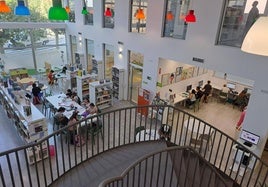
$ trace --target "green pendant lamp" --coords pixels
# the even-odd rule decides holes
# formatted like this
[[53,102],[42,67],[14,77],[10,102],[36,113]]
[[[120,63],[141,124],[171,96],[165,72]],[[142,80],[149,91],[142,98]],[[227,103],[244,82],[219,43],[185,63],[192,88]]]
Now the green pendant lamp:
[[81,13],[84,15],[87,15],[88,13],[86,6],[85,8],[84,6]]
[[62,7],[62,5],[61,0],[53,0],[53,6],[49,9],[49,13],[48,16],[49,20],[68,20],[68,13],[67,13],[65,8]]

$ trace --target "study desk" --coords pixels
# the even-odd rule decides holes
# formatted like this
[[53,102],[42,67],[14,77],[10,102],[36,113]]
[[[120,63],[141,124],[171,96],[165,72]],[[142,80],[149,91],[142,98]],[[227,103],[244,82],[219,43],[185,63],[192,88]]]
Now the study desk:
[[67,110],[64,113],[64,115],[68,118],[70,118],[74,111],[75,110],[77,110],[79,115],[81,115],[85,110],[86,109],[77,103],[73,101],[69,98],[67,98],[65,94],[59,94],[57,95],[46,97],[46,99],[54,108],[59,109],[61,107],[63,107]]
[[[257,158],[251,156],[249,152],[246,149],[247,149],[252,152],[257,148],[257,146],[253,144],[251,147],[244,145],[244,143],[245,141],[239,138],[237,141],[238,142],[244,146],[246,148],[245,150],[242,146],[241,148],[239,144],[234,144],[232,148],[232,149],[234,153],[234,162],[235,160],[234,166],[230,166],[229,170],[230,169],[232,169],[233,172],[239,172],[239,175],[242,176],[244,175],[246,165],[248,165],[248,168],[253,169],[255,160]],[[241,164],[240,168],[239,169],[240,162]]]
[[141,141],[156,140],[160,139],[160,137],[157,131],[158,130],[153,129],[149,130],[151,129],[145,129],[147,130],[143,130],[138,133],[137,133],[135,138],[136,142]]
[[27,77],[28,78],[24,78],[17,81],[18,83],[23,84],[27,84],[32,82],[33,83],[37,80],[35,78]]

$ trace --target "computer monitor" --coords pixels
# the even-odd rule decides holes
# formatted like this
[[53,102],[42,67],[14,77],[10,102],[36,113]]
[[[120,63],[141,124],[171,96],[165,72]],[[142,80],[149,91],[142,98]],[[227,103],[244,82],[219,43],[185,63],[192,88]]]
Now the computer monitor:
[[198,86],[201,87],[203,86],[203,80],[198,82]]
[[190,92],[192,88],[192,85],[188,85],[186,88],[186,92]]
[[240,136],[240,138],[244,140],[244,142],[245,140],[244,145],[251,147],[253,145],[251,144],[257,145],[259,141],[260,137],[260,136],[257,135],[248,131],[244,130],[242,130]]
[[226,84],[227,88],[234,90],[235,90],[236,86],[236,84],[232,83],[227,83],[227,86]]

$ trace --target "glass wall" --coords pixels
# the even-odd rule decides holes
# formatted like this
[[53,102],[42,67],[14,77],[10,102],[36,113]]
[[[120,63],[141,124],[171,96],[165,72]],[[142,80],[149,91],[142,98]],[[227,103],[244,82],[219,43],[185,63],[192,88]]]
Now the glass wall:
[[103,0],[103,8],[104,12],[103,21],[103,27],[108,28],[114,28],[114,13],[115,15],[114,8],[114,0]]
[[218,41],[217,42],[218,45],[224,45],[237,47],[241,47],[244,38],[247,32],[259,16],[263,16],[265,11],[267,17],[267,0],[261,0],[257,1],[251,0],[226,0],[224,6],[224,12],[219,33]]
[[130,13],[131,11],[130,18],[130,30],[128,31],[132,32],[145,33],[146,31],[146,23],[147,5],[147,0],[132,0],[131,4],[131,8]]
[[166,6],[164,24],[163,35],[164,37],[168,37],[180,39],[185,39],[186,35],[187,28],[187,24],[184,20],[189,8],[190,0],[181,0],[183,1],[177,0],[166,0]]
[[44,63],[47,62],[54,66],[59,67],[67,62],[66,57],[66,50],[65,29],[2,29],[0,33],[2,33],[0,38],[0,58],[5,61],[5,71],[11,69],[24,67],[30,69],[41,69],[45,67]]

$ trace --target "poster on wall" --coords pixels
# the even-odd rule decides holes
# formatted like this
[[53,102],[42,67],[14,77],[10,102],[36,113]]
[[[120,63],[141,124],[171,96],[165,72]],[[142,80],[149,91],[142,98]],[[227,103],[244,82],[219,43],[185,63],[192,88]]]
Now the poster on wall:
[[188,69],[187,78],[192,78],[193,76],[194,71],[194,67],[189,67]]
[[183,68],[184,67],[178,67],[176,68],[175,77],[175,82],[179,82],[181,80],[181,76]]
[[168,85],[170,80],[170,75],[172,74],[169,73],[165,73],[167,74],[163,74],[161,79],[162,85],[163,86],[164,86]]
[[198,75],[198,68],[200,67],[194,67],[193,77],[197,77]]

